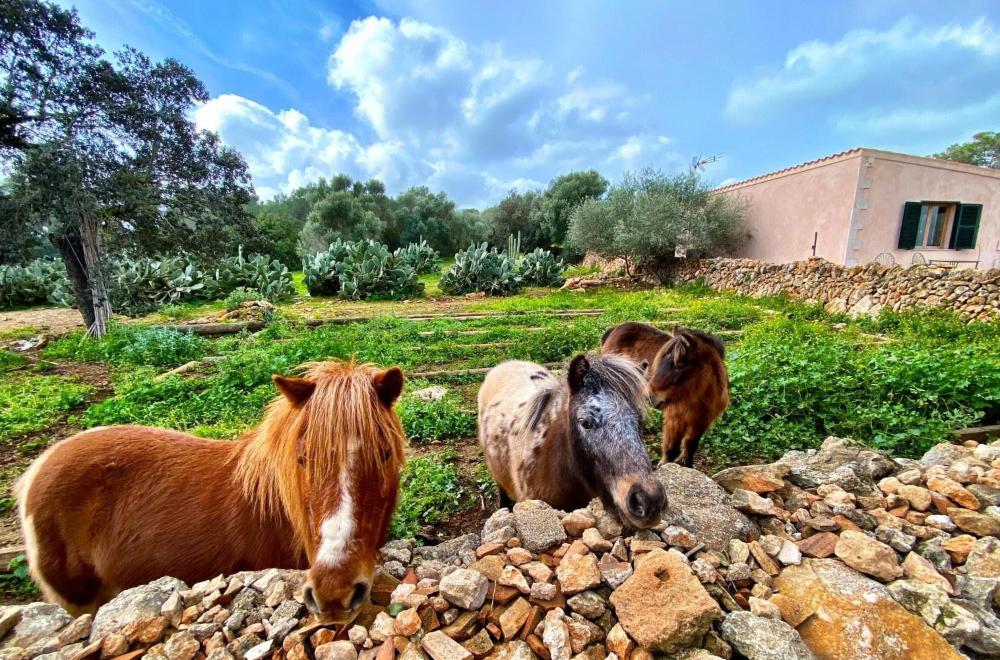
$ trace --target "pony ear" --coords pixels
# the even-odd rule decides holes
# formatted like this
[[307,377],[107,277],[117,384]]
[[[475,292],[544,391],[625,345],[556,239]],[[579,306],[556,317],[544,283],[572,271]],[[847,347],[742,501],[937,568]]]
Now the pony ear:
[[271,377],[280,393],[285,396],[293,406],[300,406],[304,404],[314,392],[316,385],[314,382],[302,378],[292,377],[286,377],[276,374]]
[[684,336],[675,330],[674,338],[661,348],[653,364],[653,372],[650,382],[650,387],[655,390],[678,385],[686,377],[689,367],[685,359],[690,343]]
[[590,370],[590,365],[585,355],[576,355],[569,364],[568,373],[568,381],[571,392],[577,392],[582,386],[584,378]]
[[388,407],[394,403],[401,393],[404,385],[404,377],[402,372],[399,367],[393,367],[374,376],[373,381],[373,385],[382,403]]

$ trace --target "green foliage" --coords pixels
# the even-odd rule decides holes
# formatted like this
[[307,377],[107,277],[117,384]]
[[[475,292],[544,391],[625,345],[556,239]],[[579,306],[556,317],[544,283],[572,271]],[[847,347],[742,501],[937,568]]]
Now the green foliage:
[[61,376],[41,376],[24,374],[13,377],[6,377],[0,385],[0,442],[7,442],[12,439],[43,430],[56,421],[60,415],[83,403],[87,395],[93,391],[91,387]]
[[391,524],[390,533],[393,538],[403,538],[412,537],[419,533],[425,525],[432,525],[446,520],[450,514],[459,509],[461,502],[461,490],[458,473],[453,463],[454,456],[453,452],[440,452],[409,460],[402,476],[398,505],[395,516]]
[[565,268],[563,261],[557,258],[550,252],[537,247],[533,252],[521,256],[516,263],[516,269],[525,285],[558,287],[562,285],[565,280],[564,274]]
[[408,438],[415,443],[424,443],[445,440],[452,440],[475,437],[477,426],[476,414],[462,409],[461,401],[451,394],[447,394],[439,400],[424,401],[412,396],[403,396],[396,409]]
[[507,196],[496,206],[487,211],[492,228],[492,239],[498,246],[511,235],[520,234],[524,249],[531,250],[548,244],[545,231],[541,224],[542,196],[536,191],[520,192],[516,189],[510,191]]
[[314,253],[338,238],[347,241],[370,240],[381,240],[386,227],[391,222],[393,213],[392,200],[385,195],[384,185],[379,180],[371,180],[366,183],[351,180],[348,176],[341,174],[336,176],[317,198],[310,210],[300,238],[300,251],[304,254]]
[[1000,169],[1000,132],[985,131],[974,134],[970,142],[952,145],[943,152],[934,155],[935,158],[944,159],[995,169]]
[[241,288],[250,289],[258,292],[259,297],[271,301],[286,300],[294,295],[291,273],[284,264],[265,255],[257,254],[245,258],[240,247],[236,256],[225,258],[215,271],[215,296]]
[[440,254],[421,238],[419,243],[411,243],[394,251],[393,255],[415,270],[418,275],[438,273],[442,264]]
[[232,311],[240,308],[242,303],[260,300],[261,296],[259,292],[254,290],[243,287],[239,287],[228,294],[224,300],[227,311]]
[[608,181],[595,170],[573,172],[560,176],[553,180],[543,194],[540,213],[542,226],[550,246],[561,246],[564,242],[573,209],[586,200],[599,198],[607,191]]
[[303,258],[304,282],[311,296],[329,296],[336,295],[340,290],[340,275],[336,265],[345,259],[349,252],[349,244],[338,238],[325,250]]
[[516,271],[514,263],[506,253],[499,253],[494,249],[489,249],[485,242],[478,246],[474,245],[455,255],[455,262],[443,275],[440,282],[440,288],[448,294],[459,295],[474,292],[482,292],[488,295],[502,296],[517,293],[521,288],[521,278]]
[[22,356],[4,349],[0,349],[0,373],[2,373],[23,364],[27,360]]
[[575,209],[566,238],[572,249],[581,252],[594,252],[602,256],[624,258],[627,270],[634,266],[661,273],[675,258],[677,248],[685,250],[688,257],[713,255],[737,246],[746,237],[742,225],[743,205],[728,196],[713,194],[712,187],[702,181],[696,173],[667,176],[650,168],[637,173],[625,175],[621,183],[612,187],[606,199],[585,202]]
[[112,323],[106,334],[100,338],[87,341],[79,331],[61,337],[44,349],[43,354],[50,359],[70,359],[84,361],[100,361],[115,365],[148,366],[161,367],[174,366],[203,357],[208,350],[208,340],[192,333],[185,333],[163,328],[138,326]]
[[12,306],[34,304],[47,302],[65,306],[71,305],[71,295],[69,281],[63,264],[59,260],[38,259],[24,266],[0,265],[0,309]]
[[404,259],[391,253],[385,245],[370,240],[357,242],[349,246],[347,257],[337,265],[340,279],[340,297],[358,300],[372,299],[387,300],[400,300],[423,296],[424,284],[418,280],[417,273]]
[[32,580],[25,555],[21,554],[9,561],[7,568],[7,573],[0,575],[0,591],[11,593],[18,599],[36,598],[40,592]]

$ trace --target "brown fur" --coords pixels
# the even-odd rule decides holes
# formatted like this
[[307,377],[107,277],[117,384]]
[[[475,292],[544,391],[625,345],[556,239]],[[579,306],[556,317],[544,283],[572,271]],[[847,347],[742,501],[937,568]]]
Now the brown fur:
[[708,333],[677,327],[671,335],[643,323],[624,323],[609,330],[602,339],[602,352],[622,354],[639,363],[645,362],[651,400],[663,413],[663,462],[673,461],[687,466],[691,465],[701,437],[729,405],[729,382],[724,360],[724,346],[718,338]]
[[[312,566],[309,583],[327,612],[337,611],[351,596],[358,580],[370,580],[378,548],[384,543],[397,495],[404,450],[403,430],[391,406],[403,385],[400,370],[379,371],[365,364],[330,362],[311,365],[303,378],[274,378],[282,395],[271,402],[261,426],[235,442],[203,440],[181,432],[137,426],[120,426],[93,429],[61,441],[45,452],[18,483],[19,512],[28,547],[30,569],[46,597],[77,611],[92,610],[123,589],[169,575],[191,583],[221,574],[272,567],[308,568],[316,553],[323,519],[340,505],[341,493],[349,493],[363,514],[356,517],[345,560],[336,566]],[[341,489],[340,475],[353,477],[345,490]],[[350,470],[341,469],[350,455]]]

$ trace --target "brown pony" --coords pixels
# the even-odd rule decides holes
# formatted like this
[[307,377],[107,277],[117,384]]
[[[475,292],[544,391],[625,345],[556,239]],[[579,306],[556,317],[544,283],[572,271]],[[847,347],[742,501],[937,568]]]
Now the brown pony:
[[716,336],[701,331],[676,327],[671,335],[646,324],[630,322],[611,328],[602,338],[602,353],[624,355],[645,366],[651,402],[663,412],[663,450],[661,463],[672,461],[690,467],[701,437],[729,405],[729,380],[724,362],[725,348]]
[[174,431],[137,426],[94,428],[57,443],[37,459],[16,485],[19,513],[30,571],[46,598],[75,611],[92,611],[121,590],[169,575],[191,583],[222,574],[273,567],[310,568],[304,598],[312,611],[338,617],[367,599],[379,547],[384,544],[397,497],[404,452],[404,434],[392,406],[403,388],[403,375],[397,367],[385,371],[351,362],[326,362],[309,365],[303,378],[273,376],[280,395],[271,402],[261,426],[234,442],[211,441]]
[[488,467],[505,495],[513,500],[540,499],[564,511],[586,506],[591,499],[598,496],[609,510],[615,512],[623,523],[641,530],[657,524],[666,502],[664,488],[655,477],[640,433],[648,406],[643,375],[633,362],[616,356],[578,355],[570,362],[564,383],[542,366],[531,362],[509,361],[490,369],[478,394],[480,440]]

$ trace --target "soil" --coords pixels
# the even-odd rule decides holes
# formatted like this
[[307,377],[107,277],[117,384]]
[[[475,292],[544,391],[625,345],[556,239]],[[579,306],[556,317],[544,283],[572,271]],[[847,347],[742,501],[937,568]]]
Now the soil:
[[9,331],[25,328],[37,328],[40,334],[59,335],[76,328],[83,327],[82,318],[78,310],[70,308],[40,308],[34,307],[29,309],[13,311],[6,311],[0,312],[0,334]]

